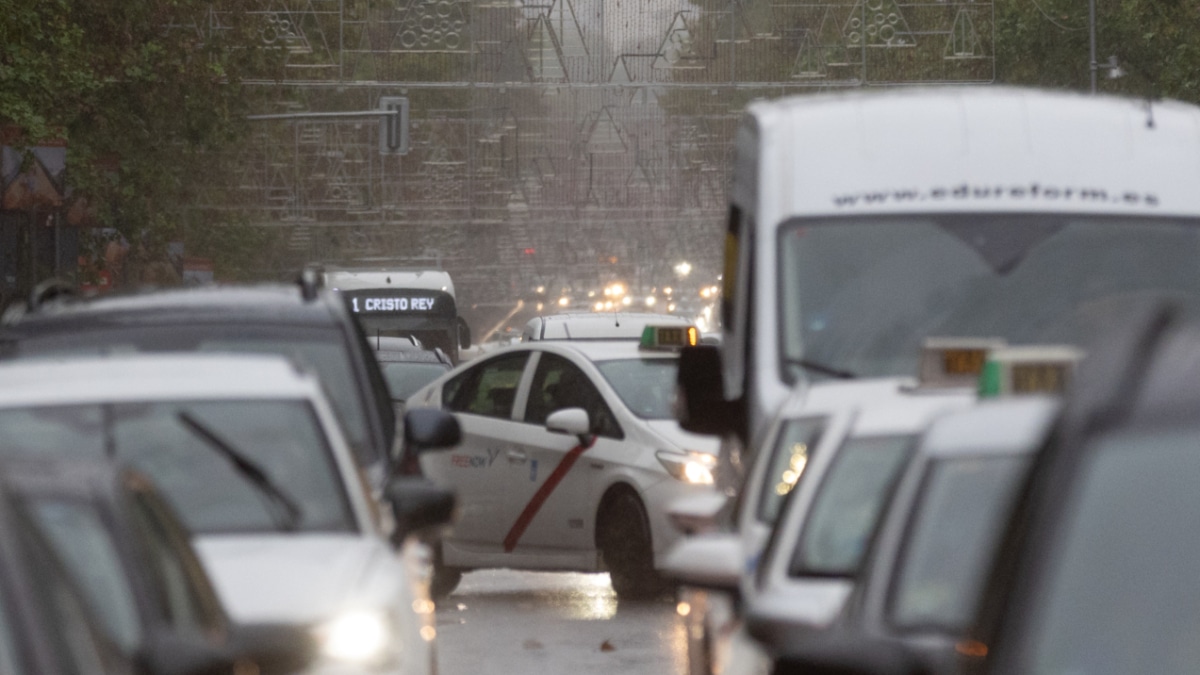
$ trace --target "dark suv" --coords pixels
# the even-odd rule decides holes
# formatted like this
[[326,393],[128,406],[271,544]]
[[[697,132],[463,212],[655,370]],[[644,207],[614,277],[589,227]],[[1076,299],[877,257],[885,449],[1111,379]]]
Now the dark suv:
[[191,351],[274,353],[288,356],[319,375],[362,467],[367,471],[373,486],[380,486],[397,449],[395,416],[385,380],[360,328],[338,293],[320,289],[310,280],[293,285],[213,286],[147,291],[82,299],[61,296],[28,309],[6,312],[0,331],[0,358],[10,358],[130,352]]

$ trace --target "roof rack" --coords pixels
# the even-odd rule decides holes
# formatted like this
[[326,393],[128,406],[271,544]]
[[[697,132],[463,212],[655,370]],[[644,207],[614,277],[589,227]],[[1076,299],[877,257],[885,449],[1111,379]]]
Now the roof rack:
[[297,278],[296,282],[300,287],[303,299],[309,302],[313,301],[318,297],[318,292],[323,286],[322,269],[318,267],[309,265],[302,269]]

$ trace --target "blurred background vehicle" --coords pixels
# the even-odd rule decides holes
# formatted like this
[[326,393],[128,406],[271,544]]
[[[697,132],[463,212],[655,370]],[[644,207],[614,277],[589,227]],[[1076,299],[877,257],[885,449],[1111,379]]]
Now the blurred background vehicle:
[[39,529],[82,590],[89,607],[99,619],[106,638],[144,673],[167,675],[232,670],[239,663],[257,668],[260,672],[284,675],[305,669],[316,658],[317,644],[307,625],[241,625],[231,622],[192,546],[186,529],[146,476],[101,460],[56,457],[24,458],[0,461],[0,479],[11,498]]
[[[854,644],[863,652],[899,644],[928,672],[953,672],[958,662],[979,657],[966,638],[992,561],[1020,489],[1061,408],[1061,401],[1050,395],[985,401],[973,408],[943,416],[931,424],[900,481],[869,552],[857,587],[826,639],[831,643]],[[816,641],[808,627],[774,617],[760,616],[752,610],[746,621],[749,633],[763,640],[777,656]]]
[[10,315],[0,329],[0,357],[19,358],[42,356],[117,354],[132,352],[229,352],[284,355],[318,374],[356,455],[375,489],[381,486],[391,462],[399,452],[394,411],[384,378],[357,322],[339,295],[317,288],[317,278],[310,272],[296,285],[216,286],[141,292],[84,299],[65,297]]
[[[315,667],[420,674],[435,670],[433,608],[414,555],[396,555],[412,533],[449,521],[454,497],[431,486],[405,489],[420,478],[396,475],[382,488],[395,526],[405,531],[389,531],[317,378],[277,355],[143,355],[16,361],[0,365],[0,452],[12,456],[107,457],[141,471],[156,483],[186,524],[202,561],[232,618],[241,624],[283,623],[313,626],[319,642],[320,658]],[[456,443],[457,429],[446,415],[423,411],[451,426],[408,424],[405,431],[424,449]]]
[[[715,644],[713,673],[768,673],[776,643],[763,625],[799,626],[812,631],[827,630],[840,616],[853,589],[875,530],[895,485],[916,448],[918,436],[934,418],[975,404],[974,392],[959,387],[919,389],[910,381],[843,383],[831,391],[821,391],[832,408],[797,406],[789,408],[787,420],[799,412],[811,424],[821,412],[831,417],[812,453],[791,443],[778,456],[758,455],[766,464],[756,489],[757,502],[742,502],[744,521],[773,516],[773,527],[763,549],[760,528],[750,521],[741,533],[710,533],[683,540],[668,558],[668,571],[685,583],[730,594],[737,599],[736,610],[716,635],[725,637],[727,644]],[[743,617],[753,611],[760,629],[751,636]],[[792,460],[798,450],[803,459],[794,466]],[[803,424],[787,430],[808,431]],[[784,485],[786,500],[777,494]]]
[[402,419],[405,409],[405,400],[422,387],[454,367],[448,356],[438,348],[428,349],[414,337],[383,337],[375,336],[367,339],[374,348],[374,353],[388,388],[397,419]]
[[[7,491],[0,489],[0,662],[12,672],[29,672],[59,675],[77,675],[81,673],[96,673],[106,675],[135,675],[142,672],[141,665],[130,658],[111,640],[103,617],[92,611],[89,599],[30,517],[15,505]],[[186,666],[172,672],[181,673],[193,672],[184,658],[171,662],[172,666]]]

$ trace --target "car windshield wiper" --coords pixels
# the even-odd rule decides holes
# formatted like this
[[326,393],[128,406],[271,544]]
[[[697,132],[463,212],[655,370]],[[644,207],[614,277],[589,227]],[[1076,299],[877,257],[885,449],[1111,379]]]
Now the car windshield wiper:
[[859,376],[852,372],[807,359],[802,359],[790,358],[785,360],[785,364],[799,366],[811,372],[839,379],[857,379]]
[[277,507],[272,513],[282,517],[276,518],[277,525],[285,531],[295,531],[302,514],[302,509],[290,496],[274,483],[260,466],[245,456],[232,445],[187,411],[180,411],[177,416],[185,426],[223,456],[244,477]]

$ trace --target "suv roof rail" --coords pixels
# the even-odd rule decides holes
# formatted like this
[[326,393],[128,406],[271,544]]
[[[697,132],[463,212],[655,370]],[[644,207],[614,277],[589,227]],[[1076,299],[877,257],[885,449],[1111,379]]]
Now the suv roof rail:
[[45,303],[62,298],[77,297],[77,292],[74,286],[65,280],[51,277],[37,284],[31,292],[29,297],[28,306],[29,310],[36,310]]
[[310,265],[303,268],[297,277],[296,282],[300,287],[303,299],[306,301],[312,301],[316,299],[319,291],[324,286],[322,277],[323,267]]

